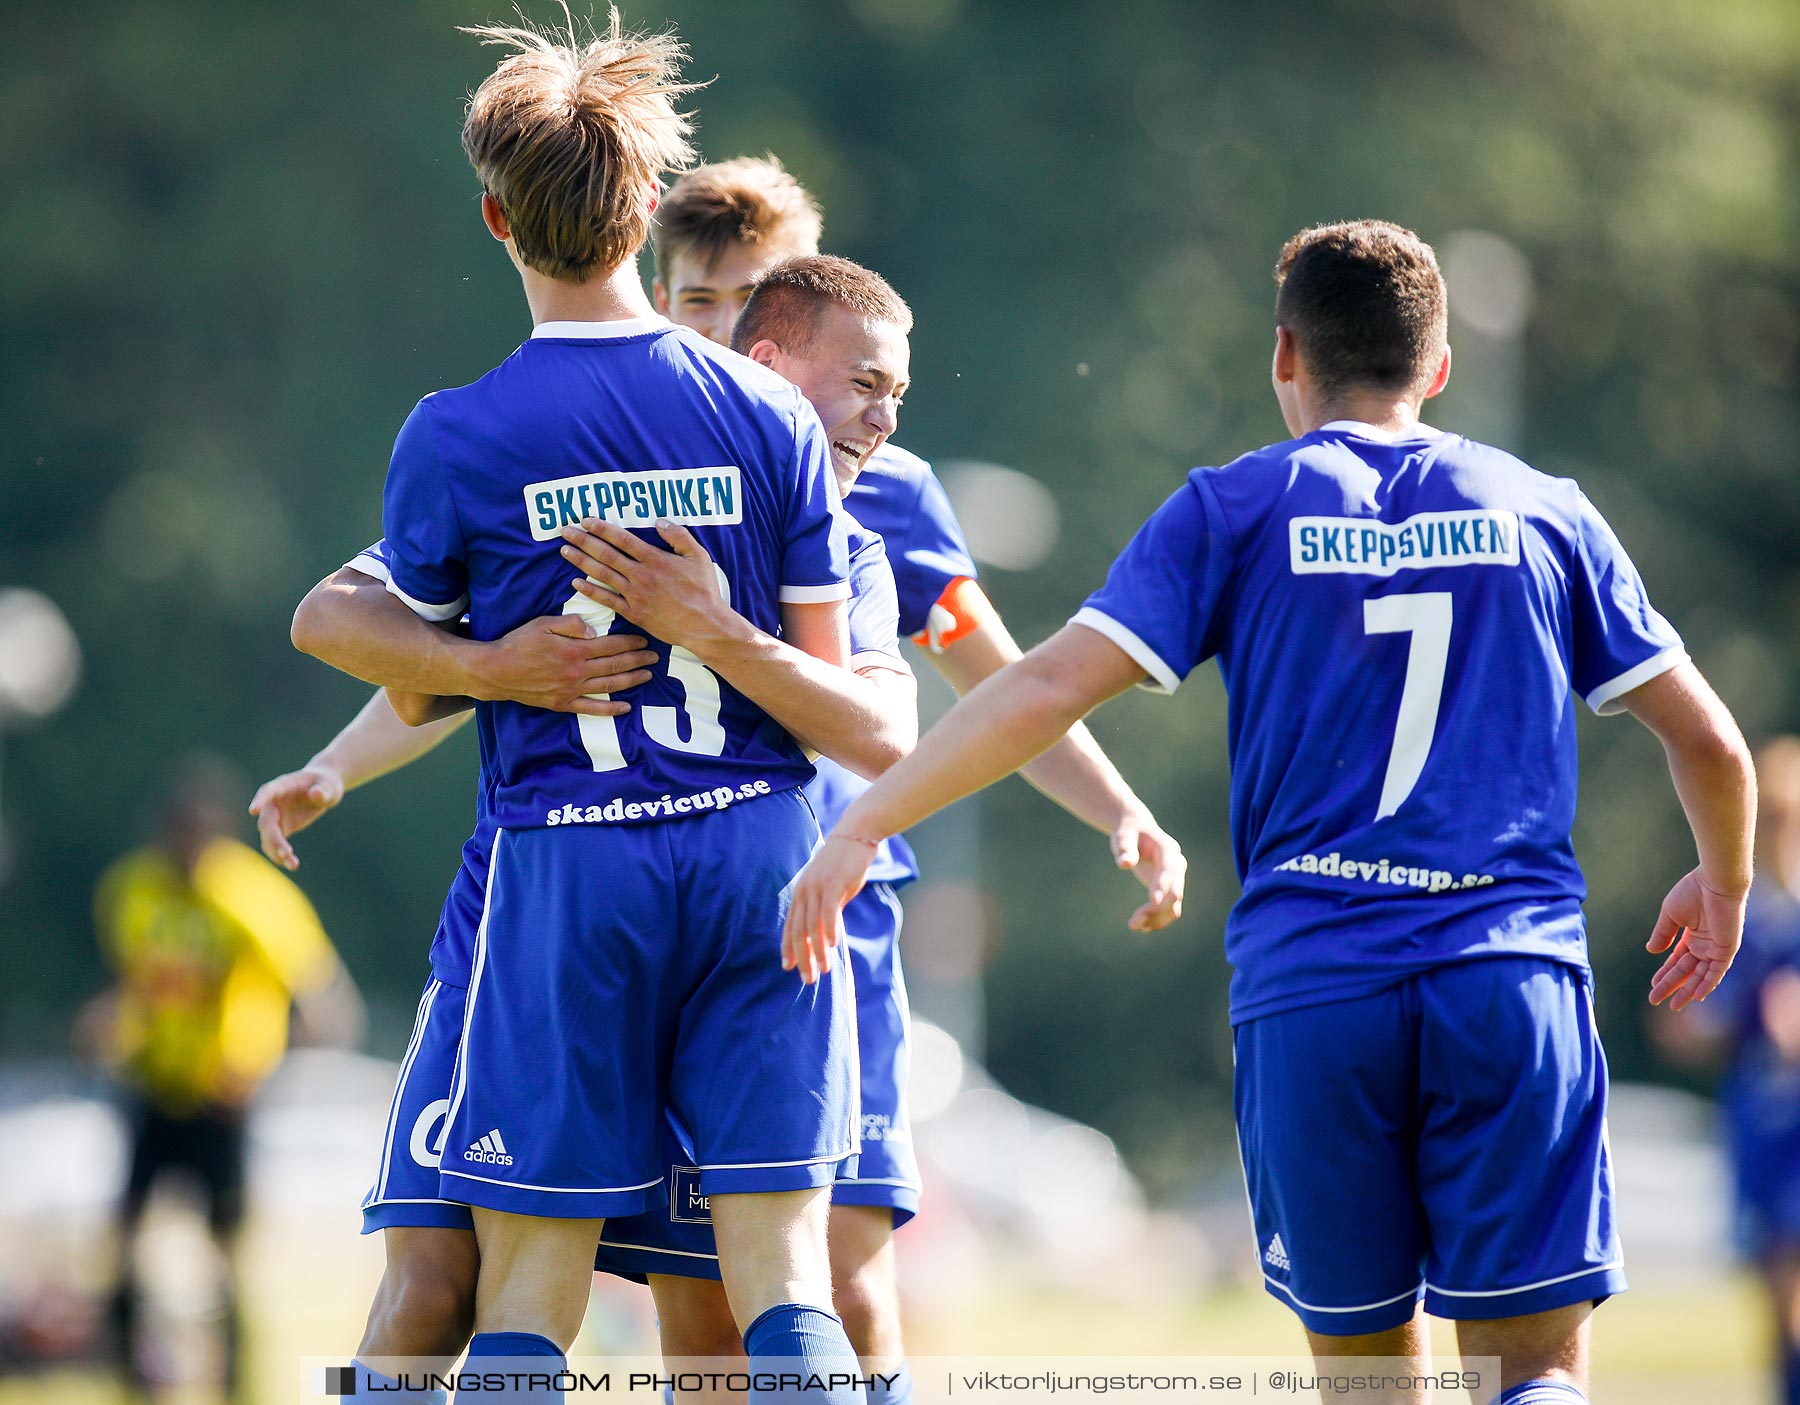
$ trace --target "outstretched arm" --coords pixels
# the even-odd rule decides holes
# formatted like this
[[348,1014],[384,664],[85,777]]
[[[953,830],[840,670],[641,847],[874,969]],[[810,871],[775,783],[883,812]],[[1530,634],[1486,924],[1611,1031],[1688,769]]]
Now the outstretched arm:
[[428,725],[410,726],[398,716],[384,691],[377,691],[349,723],[301,768],[273,778],[258,788],[248,811],[257,818],[262,850],[270,859],[291,872],[300,866],[290,838],[341,802],[346,792],[414,761],[431,750],[464,724],[471,714],[465,709]]
[[[924,736],[913,753],[898,763],[848,809],[799,878],[784,933],[783,962],[810,983],[830,967],[828,950],[841,936],[841,909],[860,888],[876,844],[960,798],[1004,777],[1047,749],[1093,707],[1143,680],[1143,670],[1110,640],[1083,625],[1072,624],[976,688]],[[1149,903],[1132,918],[1133,927],[1147,928],[1167,894],[1152,890]]]
[[1671,775],[1696,843],[1700,864],[1677,883],[1665,899],[1646,949],[1669,955],[1651,981],[1651,1004],[1668,1000],[1673,1011],[1705,998],[1723,979],[1741,943],[1746,898],[1750,887],[1756,800],[1754,773],[1748,748],[1728,709],[1692,664],[1682,664],[1621,697],[1622,705],[1657,735],[1667,754]]
[[[1187,862],[1177,842],[1160,828],[1152,813],[1132,790],[1083,723],[1077,722],[1048,748],[1019,768],[1020,776],[1080,821],[1107,835],[1118,867],[1139,872],[1149,890],[1164,893],[1163,910],[1143,925],[1154,930],[1180,917]],[[958,616],[956,637],[945,645],[928,647],[928,656],[957,694],[963,696],[1023,655],[992,603],[974,580],[965,578],[953,585]]]
[[721,589],[719,571],[695,537],[679,524],[659,528],[667,551],[602,521],[590,520],[581,527],[564,528],[564,557],[583,574],[573,587],[658,638],[685,649],[765,711],[803,745],[866,778],[879,776],[910,750],[917,738],[916,683],[909,672],[878,664],[847,670],[841,606],[783,606],[783,640],[762,631],[732,608]]

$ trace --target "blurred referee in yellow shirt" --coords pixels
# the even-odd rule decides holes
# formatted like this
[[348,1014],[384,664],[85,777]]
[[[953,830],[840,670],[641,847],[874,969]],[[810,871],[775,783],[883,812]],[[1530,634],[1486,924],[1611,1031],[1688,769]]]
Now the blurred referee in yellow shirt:
[[119,859],[103,875],[96,891],[96,923],[101,949],[116,978],[86,1020],[104,1027],[104,1051],[127,1093],[132,1140],[130,1170],[120,1210],[123,1270],[113,1312],[126,1373],[144,1384],[131,1244],[150,1189],[166,1172],[185,1171],[202,1192],[210,1227],[227,1264],[224,1365],[228,1388],[237,1394],[237,1316],[230,1261],[232,1242],[242,1218],[246,1122],[250,1101],[286,1053],[292,1007],[299,1037],[308,1043],[355,1044],[362,1034],[363,1004],[308,900],[298,887],[257,852],[227,835],[236,810],[227,768],[204,760],[184,767],[161,810],[154,842]]

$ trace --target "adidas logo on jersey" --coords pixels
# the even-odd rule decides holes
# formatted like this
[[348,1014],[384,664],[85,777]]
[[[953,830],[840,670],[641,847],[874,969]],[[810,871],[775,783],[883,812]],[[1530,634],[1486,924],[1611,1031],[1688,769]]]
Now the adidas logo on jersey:
[[465,1161],[505,1166],[512,1165],[514,1159],[505,1146],[500,1131],[496,1128],[468,1148],[462,1156]]
[[1290,1270],[1290,1260],[1280,1235],[1276,1233],[1271,1239],[1263,1257],[1269,1265],[1284,1272]]

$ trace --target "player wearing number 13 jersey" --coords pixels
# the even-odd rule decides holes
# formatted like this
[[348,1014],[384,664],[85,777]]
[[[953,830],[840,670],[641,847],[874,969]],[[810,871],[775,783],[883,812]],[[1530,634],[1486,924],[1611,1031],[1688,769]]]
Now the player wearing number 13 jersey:
[[[856,1148],[854,999],[847,980],[813,992],[782,976],[775,954],[787,888],[818,839],[801,787],[812,767],[788,730],[689,651],[651,638],[653,661],[629,708],[570,716],[503,700],[477,703],[488,787],[483,807],[495,828],[442,1144],[439,1194],[472,1205],[480,1263],[470,1357],[536,1358],[554,1374],[581,1324],[601,1221],[662,1203],[661,1130],[671,1116],[692,1134],[701,1193],[715,1198],[725,1279],[751,1359],[799,1358],[824,1380],[854,1358],[828,1302],[823,1191]],[[389,591],[427,621],[466,620],[478,644],[560,611],[606,634],[616,621],[607,603],[577,589],[563,555],[563,528],[606,523],[639,550],[674,528],[753,634],[840,668],[847,663],[848,550],[823,428],[800,392],[776,375],[656,316],[634,274],[664,173],[693,163],[673,35],[626,35],[615,13],[604,32],[553,34],[518,25],[472,31],[509,52],[471,98],[462,144],[482,183],[481,217],[517,269],[532,316],[533,337],[479,382],[421,400],[397,438],[382,502]],[[804,1397],[847,1401],[849,1392],[825,1383]]]
[[[664,1095],[699,1097],[725,1044],[685,1068],[663,1046],[697,973],[639,967],[659,950],[695,954],[667,934],[691,921],[725,929],[775,921],[777,895],[812,846],[810,815],[797,792],[812,770],[799,746],[760,710],[682,651],[655,644],[660,659],[624,717],[575,717],[507,702],[478,704],[478,722],[491,759],[489,809],[498,830],[442,1164],[446,1192],[513,1212],[602,1217],[641,1209],[661,1185],[652,1109]],[[779,632],[781,604],[847,598],[844,520],[835,508],[824,436],[801,394],[774,375],[654,318],[628,322],[539,323],[531,340],[480,383],[427,397],[411,415],[397,442],[384,499],[390,589],[428,619],[467,614],[476,639],[491,639],[565,604],[604,632],[611,614],[572,594],[559,531],[586,516],[648,529],[660,518],[687,524],[715,560],[735,608],[763,631]],[[702,1155],[722,1166],[715,1189],[782,1189],[825,1182],[854,1145],[851,1095],[841,1088],[824,1106],[829,1124],[799,1138],[753,1101],[717,1096],[720,1144]],[[770,1104],[797,1074],[767,1035],[777,1013],[794,1015],[793,1043],[818,1058],[850,1049],[848,1022],[799,1016],[786,989],[766,1012],[743,1000],[744,1035],[763,1056]],[[600,1031],[632,1027],[599,1012],[617,998],[670,1019],[666,1032],[653,1020],[620,1050],[593,1043]],[[546,1054],[569,1041],[574,1056],[547,1067],[530,1055],[532,1027],[545,1031]],[[741,1068],[757,1059],[734,1045],[729,1055]],[[599,916],[625,934],[601,938]],[[593,968],[602,951],[625,964]]]
[[1575,699],[1604,714],[1629,709],[1664,739],[1702,862],[1669,896],[1652,949],[1681,941],[1651,989],[1682,1004],[1715,986],[1736,949],[1748,879],[1749,786],[1741,737],[1659,613],[1619,541],[1572,481],[1547,479],[1506,453],[1419,424],[1418,405],[1448,379],[1444,288],[1430,247],[1396,226],[1367,222],[1306,231],[1283,250],[1274,381],[1293,438],[1214,469],[1196,469],[1136,536],[1067,629],[947,717],[841,818],[798,886],[788,927],[789,952],[807,969],[822,922],[858,875],[862,845],[1018,763],[1064,722],[1136,681],[1169,693],[1201,662],[1216,656],[1228,690],[1232,836],[1243,892],[1226,925],[1236,1043],[1236,1113],[1262,1268],[1270,1291],[1299,1313],[1321,1355],[1422,1353],[1418,1308],[1458,1320],[1464,1356],[1502,1356],[1506,1402],[1583,1400],[1587,1312],[1624,1286],[1605,1133],[1606,1067],[1594,1027],[1580,903],[1585,893],[1569,840],[1576,798]]
[[[476,639],[495,639],[530,619],[559,610],[584,615],[602,633],[612,627],[612,614],[572,593],[560,551],[562,527],[590,516],[647,532],[660,520],[688,524],[719,566],[721,590],[757,628],[779,632],[779,605],[847,599],[843,518],[835,510],[824,435],[798,389],[658,317],[616,322],[542,322],[515,355],[474,385],[429,396],[413,411],[397,439],[385,495],[391,590],[428,620],[468,617]],[[748,700],[679,651],[657,643],[660,662],[625,717],[580,719],[508,702],[481,705],[479,719],[495,750],[495,821],[505,828],[640,821],[700,811],[803,784],[812,770],[797,744]],[[547,406],[580,407],[574,414],[546,415]]]

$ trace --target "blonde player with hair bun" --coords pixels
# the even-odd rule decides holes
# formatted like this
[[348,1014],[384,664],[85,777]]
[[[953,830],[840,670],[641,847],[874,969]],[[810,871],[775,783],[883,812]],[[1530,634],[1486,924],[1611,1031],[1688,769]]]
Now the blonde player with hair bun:
[[[520,630],[542,644],[544,602],[562,600],[563,641],[611,635],[615,611],[572,589],[559,529],[592,517],[654,538],[679,526],[726,584],[734,611],[794,661],[777,670],[848,718],[864,716],[849,693],[847,526],[831,486],[830,443],[795,387],[657,316],[634,271],[665,174],[693,162],[675,37],[626,34],[616,14],[591,39],[505,25],[469,31],[511,52],[472,96],[462,142],[482,184],[482,218],[518,270],[535,329],[523,347],[476,384],[426,396],[400,430],[384,494],[383,601],[325,583],[295,615],[296,644],[390,692],[406,721],[427,722],[478,701],[492,847],[465,997],[428,987],[421,1032],[440,1001],[465,1001],[448,1107],[419,1114],[440,1159],[437,1200],[471,1208],[479,1253],[471,1363],[532,1372],[518,1399],[561,1399],[554,1382],[582,1320],[601,1223],[661,1203],[661,1128],[673,1117],[693,1135],[700,1193],[710,1198],[728,1297],[750,1361],[800,1370],[784,1399],[860,1401],[859,1366],[834,1312],[825,1239],[827,1188],[856,1147],[854,1033],[849,982],[801,994],[765,957],[779,937],[782,893],[816,843],[817,830],[798,788],[812,773],[796,734],[688,651],[651,637],[632,653],[633,701],[620,703],[590,684],[554,709],[503,701],[482,668]],[[364,1363],[357,1384],[371,1400],[409,1398]],[[467,616],[472,641],[430,628]]]

